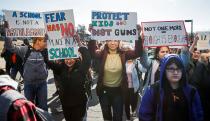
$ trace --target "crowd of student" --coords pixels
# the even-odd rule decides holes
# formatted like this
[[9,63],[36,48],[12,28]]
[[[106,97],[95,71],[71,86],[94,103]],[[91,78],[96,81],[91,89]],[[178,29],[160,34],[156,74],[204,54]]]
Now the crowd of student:
[[[96,89],[102,111],[103,117],[105,121],[122,121],[123,111],[125,110],[127,120],[132,120],[136,115],[140,121],[205,121],[209,120],[210,104],[208,103],[210,100],[210,54],[208,51],[202,52],[196,49],[197,38],[195,37],[193,44],[189,47],[184,47],[174,54],[168,46],[156,47],[154,58],[148,58],[148,49],[143,48],[141,36],[135,42],[135,47],[125,46],[120,46],[120,41],[116,40],[108,40],[99,48],[101,45],[96,43],[96,40],[91,40],[86,44],[82,43],[78,35],[74,35],[74,39],[78,42],[80,57],[75,59],[68,59],[53,61],[49,61],[46,48],[48,36],[46,34],[45,37],[34,37],[32,46],[28,44],[18,46],[13,44],[11,38],[5,37],[5,47],[1,54],[6,60],[6,74],[2,71],[0,77],[0,102],[4,99],[10,97],[9,100],[14,96],[12,100],[15,104],[5,105],[0,104],[2,109],[6,109],[0,111],[0,118],[4,121],[12,117],[13,118],[21,115],[21,107],[26,113],[22,113],[24,118],[16,118],[16,120],[37,120],[35,108],[36,106],[48,112],[47,101],[47,83],[48,69],[52,69],[57,87],[63,110],[64,116],[67,121],[83,121],[86,113],[88,97],[85,85],[91,66],[97,71],[98,77],[97,85]],[[7,72],[14,80],[15,77],[11,68],[9,68],[10,57],[12,58],[9,53],[16,54],[21,60],[21,69],[17,68],[23,77],[24,83],[24,93],[25,97],[20,95],[16,92],[9,94],[7,90],[12,90],[16,89],[14,82],[9,84],[4,80],[13,80],[8,77],[5,78]],[[18,100],[26,100],[21,102],[25,107],[18,105]],[[92,30],[90,25],[89,31]],[[14,58],[10,60],[18,60]],[[139,33],[141,32],[139,28]]]

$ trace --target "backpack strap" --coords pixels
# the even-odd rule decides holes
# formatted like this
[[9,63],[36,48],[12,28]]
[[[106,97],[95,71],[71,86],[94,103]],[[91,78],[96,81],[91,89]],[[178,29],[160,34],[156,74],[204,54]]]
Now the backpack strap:
[[147,73],[146,71],[142,84],[143,82],[142,96],[144,95],[145,91],[145,90],[149,85],[150,87],[150,81],[152,69],[153,61],[150,63],[148,70],[147,68]]
[[22,65],[24,66],[26,62],[32,51],[32,47],[33,46],[29,45],[26,53],[24,57],[23,64]]
[[12,64],[16,64],[17,60],[17,54],[16,53],[12,53],[11,58],[11,60]]
[[[33,47],[30,45],[28,45],[28,49],[24,57],[23,63],[23,67],[26,62],[28,58],[33,50]],[[48,53],[46,48],[45,50],[41,51],[40,52],[44,59],[44,62],[47,63],[48,61]]]
[[137,72],[139,83],[140,86],[139,87],[137,91],[137,92],[142,91],[143,87],[143,83],[142,74],[142,70],[141,72],[138,66],[139,62],[138,64],[138,59],[137,59],[135,64],[135,68]]
[[9,89],[11,90],[4,91],[0,96],[0,121],[7,121],[7,114],[9,110],[9,109],[13,102],[19,99],[26,99],[25,97],[15,90]]
[[45,50],[41,51],[41,53],[44,59],[44,61],[47,65],[48,59],[48,53],[47,49],[43,49]]

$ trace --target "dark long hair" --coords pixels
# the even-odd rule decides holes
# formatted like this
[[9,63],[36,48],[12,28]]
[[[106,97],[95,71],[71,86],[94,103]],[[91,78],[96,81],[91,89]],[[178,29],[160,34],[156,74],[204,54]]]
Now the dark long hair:
[[158,55],[161,48],[164,47],[168,48],[169,51],[169,47],[167,46],[159,46],[161,47],[157,47],[155,50],[155,52],[154,59],[159,60],[159,59]]
[[[109,49],[107,43],[106,43],[104,47],[104,50],[102,51],[107,51],[105,52],[109,53]],[[119,46],[119,44],[117,48],[117,53],[121,53],[122,51]]]

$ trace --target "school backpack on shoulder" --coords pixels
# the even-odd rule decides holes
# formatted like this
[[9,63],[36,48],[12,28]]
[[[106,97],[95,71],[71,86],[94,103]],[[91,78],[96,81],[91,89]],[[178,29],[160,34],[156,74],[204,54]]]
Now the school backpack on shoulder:
[[[28,49],[25,55],[23,61],[23,65],[22,63],[23,67],[25,63],[33,50],[32,46],[30,45],[28,45]],[[40,51],[40,52],[42,55],[44,59],[44,62],[47,63],[48,59],[47,55],[48,57],[47,52],[47,50],[42,50],[44,51]]]
[[11,60],[12,64],[16,64],[17,58],[16,52],[15,54],[14,52],[11,56]]
[[47,57],[47,53],[45,56],[44,51],[37,51],[32,48],[33,47],[28,46],[28,49],[24,57],[23,64],[23,74],[24,80],[28,81],[41,80],[46,80],[48,75],[47,66],[46,67]]
[[[3,121],[7,121],[7,113],[9,110],[9,109],[13,102],[19,99],[22,99],[26,101],[27,104],[30,101],[27,101],[25,97],[15,90],[7,90],[3,92],[0,95],[0,102],[3,103],[4,103],[4,105],[0,105],[1,108],[0,113],[1,111],[0,116],[0,120]],[[38,121],[54,121],[53,117],[46,111],[44,111],[44,110],[37,107],[35,107],[36,109],[36,114]]]

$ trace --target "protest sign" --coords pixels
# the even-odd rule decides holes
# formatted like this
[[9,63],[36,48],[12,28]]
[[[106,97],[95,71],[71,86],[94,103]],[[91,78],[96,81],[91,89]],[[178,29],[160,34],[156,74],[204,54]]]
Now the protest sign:
[[47,44],[48,48],[48,55],[50,60],[64,59],[69,58],[78,58],[78,48],[77,43],[73,38],[75,31],[74,24],[75,26],[74,19],[73,10],[65,10],[61,11],[57,11],[45,12],[44,15],[45,26],[46,26],[48,37],[49,37],[48,40]]
[[157,21],[153,22],[142,22],[143,41],[144,48],[145,47],[149,47],[166,46],[186,46],[187,44],[187,35],[184,23],[184,21]]
[[208,31],[199,31],[201,32],[197,32],[198,40],[197,45],[197,49],[200,50],[210,49],[210,32]]
[[9,25],[9,27],[6,32],[6,36],[9,37],[43,37],[45,33],[45,29],[44,24],[43,17],[41,13],[33,12],[19,11],[7,10],[2,11],[5,13],[5,18]]
[[92,21],[92,26],[91,37],[92,39],[101,41],[108,40],[118,40],[129,41],[136,40],[138,39],[137,22],[137,13],[133,12],[112,12],[96,11],[92,11],[92,17],[91,15]]

